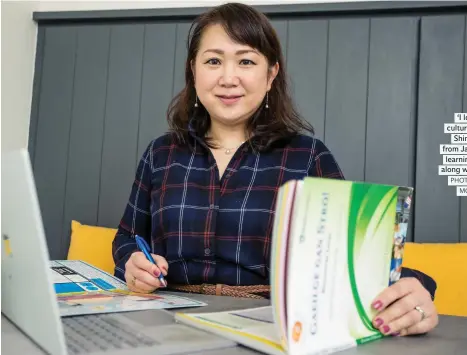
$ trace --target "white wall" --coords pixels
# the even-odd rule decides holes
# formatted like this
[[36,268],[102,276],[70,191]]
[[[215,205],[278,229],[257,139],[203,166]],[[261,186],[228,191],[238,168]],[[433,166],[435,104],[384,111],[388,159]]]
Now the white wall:
[[[1,18],[2,62],[1,68],[2,74],[1,141],[1,150],[22,147],[27,147],[28,141],[29,128],[36,45],[37,27],[32,18],[32,12],[37,11],[77,11],[89,10],[177,7],[214,6],[228,1],[202,0],[183,1],[179,0],[167,1],[163,0],[143,1],[47,1],[1,1],[2,14]],[[279,0],[237,0],[245,3],[258,5],[287,3],[334,2],[338,0],[293,0],[289,1]]]
[[32,20],[32,12],[37,10],[39,3],[26,1],[1,2],[1,92],[2,96],[1,115],[1,149],[23,147],[27,146],[32,92],[32,81],[34,69],[37,27]]

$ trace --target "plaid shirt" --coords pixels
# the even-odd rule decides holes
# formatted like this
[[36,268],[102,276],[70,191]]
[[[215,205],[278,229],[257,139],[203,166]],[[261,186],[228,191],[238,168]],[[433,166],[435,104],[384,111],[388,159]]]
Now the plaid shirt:
[[[255,151],[246,143],[234,154],[221,179],[213,155],[200,139],[193,137],[193,149],[176,144],[171,135],[165,135],[150,142],[139,163],[130,197],[113,243],[113,256],[116,264],[115,275],[124,281],[125,262],[137,248],[134,238],[135,234],[145,237],[154,253],[165,257],[169,265],[167,280],[169,284],[199,284],[203,283],[235,285],[250,285],[269,284],[269,262],[275,203],[279,187],[289,180],[313,176],[326,178],[345,179],[332,154],[320,140],[311,137],[300,135],[263,153]],[[404,276],[413,276],[410,270],[406,270]]]

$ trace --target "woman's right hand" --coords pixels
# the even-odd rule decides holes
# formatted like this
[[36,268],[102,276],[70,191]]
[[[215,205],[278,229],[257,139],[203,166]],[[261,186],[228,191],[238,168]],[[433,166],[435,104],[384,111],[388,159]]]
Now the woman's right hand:
[[167,274],[168,270],[168,264],[165,258],[155,254],[151,254],[155,261],[157,266],[148,261],[144,254],[141,252],[134,252],[125,264],[125,279],[128,287],[131,291],[139,293],[150,293],[163,286],[158,278],[161,272],[165,278]]

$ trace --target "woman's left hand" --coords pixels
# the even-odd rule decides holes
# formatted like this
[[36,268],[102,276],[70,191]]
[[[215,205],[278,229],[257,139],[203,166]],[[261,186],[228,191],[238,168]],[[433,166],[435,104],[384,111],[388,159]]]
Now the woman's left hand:
[[438,314],[430,294],[416,278],[409,277],[401,279],[387,288],[377,296],[372,304],[374,309],[379,312],[373,319],[373,325],[381,331],[385,335],[397,335],[401,336],[426,333],[433,329],[438,323]]

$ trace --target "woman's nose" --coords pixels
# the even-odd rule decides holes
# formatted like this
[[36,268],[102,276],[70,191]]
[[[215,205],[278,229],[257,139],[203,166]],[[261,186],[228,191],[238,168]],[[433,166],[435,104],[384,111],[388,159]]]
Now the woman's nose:
[[236,71],[236,68],[232,65],[224,65],[222,69],[222,73],[220,79],[220,84],[224,86],[234,86],[238,85],[238,79]]

